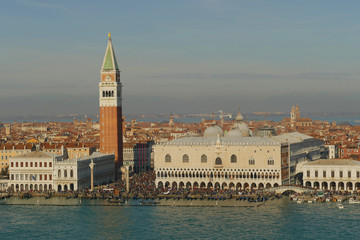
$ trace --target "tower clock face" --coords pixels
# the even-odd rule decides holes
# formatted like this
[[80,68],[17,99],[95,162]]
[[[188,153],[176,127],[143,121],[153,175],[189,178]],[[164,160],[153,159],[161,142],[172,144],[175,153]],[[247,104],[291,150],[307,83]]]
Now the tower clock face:
[[110,76],[106,76],[105,79],[105,81],[111,81],[111,77]]

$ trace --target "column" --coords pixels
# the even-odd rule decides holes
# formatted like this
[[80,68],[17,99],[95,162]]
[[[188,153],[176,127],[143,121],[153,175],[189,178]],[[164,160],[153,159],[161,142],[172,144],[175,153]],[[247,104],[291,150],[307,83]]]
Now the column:
[[91,190],[93,190],[93,177],[94,179],[93,173],[93,169],[95,165],[95,162],[94,164],[92,159],[91,162],[89,165],[89,166],[91,170]]

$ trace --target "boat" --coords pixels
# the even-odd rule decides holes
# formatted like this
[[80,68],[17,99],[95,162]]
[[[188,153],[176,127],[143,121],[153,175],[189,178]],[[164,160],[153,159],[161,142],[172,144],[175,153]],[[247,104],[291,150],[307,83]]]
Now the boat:
[[297,202],[299,204],[301,204],[303,201],[300,199],[298,199]]
[[339,204],[337,205],[339,209],[343,209],[345,207],[341,204]]
[[326,198],[326,202],[330,202],[332,200],[330,198]]
[[360,203],[360,201],[352,198],[349,199],[349,204],[356,204]]
[[312,203],[312,200],[308,200],[308,203]]

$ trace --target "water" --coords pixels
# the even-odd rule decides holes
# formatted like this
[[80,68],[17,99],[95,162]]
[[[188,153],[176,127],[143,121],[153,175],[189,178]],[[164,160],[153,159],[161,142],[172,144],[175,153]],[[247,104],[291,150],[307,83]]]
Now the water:
[[360,232],[357,221],[360,217],[360,206],[356,204],[351,205],[344,203],[345,209],[338,209],[335,203],[309,203],[298,204],[287,199],[269,202],[265,205],[258,208],[238,207],[126,207],[87,206],[75,207],[0,205],[1,218],[0,231],[0,239],[134,239],[296,239],[358,239]]

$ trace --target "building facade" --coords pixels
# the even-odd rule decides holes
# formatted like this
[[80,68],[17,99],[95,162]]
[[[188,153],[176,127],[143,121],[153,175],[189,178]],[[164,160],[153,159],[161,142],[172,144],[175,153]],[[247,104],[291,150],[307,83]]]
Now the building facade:
[[305,163],[302,167],[303,173],[303,178],[304,186],[309,187],[326,190],[345,190],[349,191],[360,190],[360,162],[355,160],[347,159],[322,159],[317,161]]
[[111,154],[104,154],[96,152],[89,156],[85,156],[73,159],[66,159],[66,154],[60,155],[56,155],[41,151],[34,151],[25,154],[10,158],[10,163],[9,174],[10,178],[8,186],[15,191],[69,191],[81,190],[86,188],[90,188],[91,180],[91,173],[89,165],[92,161],[95,164],[93,173],[94,175],[94,186],[112,182],[115,178],[114,171],[114,164],[115,155]]
[[219,126],[211,126],[206,129],[203,137],[192,137],[177,139],[161,144],[154,145],[154,154],[155,156],[154,167],[156,175],[156,185],[159,187],[185,187],[189,188],[198,187],[209,187],[226,189],[267,188],[296,183],[296,165],[301,162],[305,162],[310,158],[313,160],[321,158],[321,150],[324,144],[309,136],[298,133],[289,133],[273,137],[251,137],[246,126],[238,121],[233,129],[225,134]]
[[101,80],[99,84],[99,93],[100,115],[100,152],[102,153],[115,155],[115,176],[117,177],[120,168],[123,164],[123,154],[122,149],[123,149],[122,126],[122,85],[120,81],[120,72],[113,48],[110,33],[109,34],[109,38],[101,70]]
[[40,151],[33,151],[25,154],[10,158],[10,163],[9,174],[10,178],[9,185],[14,191],[31,191],[29,190],[43,191],[52,190],[54,186],[53,177],[54,163],[55,159],[63,158],[61,156],[55,155]]

